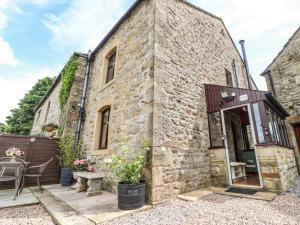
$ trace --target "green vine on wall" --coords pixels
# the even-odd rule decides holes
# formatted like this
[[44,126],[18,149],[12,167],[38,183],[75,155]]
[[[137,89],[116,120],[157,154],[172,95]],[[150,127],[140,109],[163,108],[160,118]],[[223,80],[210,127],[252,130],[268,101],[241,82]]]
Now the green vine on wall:
[[63,108],[67,101],[69,97],[71,89],[73,83],[76,70],[79,63],[78,58],[77,56],[73,55],[70,59],[67,64],[63,70],[61,74],[61,81],[62,83],[61,88],[59,94],[59,99],[60,107]]

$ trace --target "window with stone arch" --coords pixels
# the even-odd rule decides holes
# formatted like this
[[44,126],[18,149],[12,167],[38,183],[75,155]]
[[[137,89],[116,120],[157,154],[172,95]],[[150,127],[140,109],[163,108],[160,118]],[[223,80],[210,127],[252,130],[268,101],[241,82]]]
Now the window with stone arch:
[[106,84],[113,80],[115,75],[116,63],[117,50],[118,49],[114,48],[106,55],[106,60],[105,58],[106,64],[106,70],[104,74],[106,75],[105,80],[105,84]]
[[99,112],[100,114],[100,130],[99,145],[99,149],[107,149],[108,145],[108,135],[110,119],[110,106],[106,106]]

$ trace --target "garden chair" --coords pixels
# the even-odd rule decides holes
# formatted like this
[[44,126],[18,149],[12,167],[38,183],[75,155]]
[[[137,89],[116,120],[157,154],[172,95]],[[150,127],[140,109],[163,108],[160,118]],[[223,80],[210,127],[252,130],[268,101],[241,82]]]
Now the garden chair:
[[22,191],[23,187],[24,178],[24,174],[26,170],[26,162],[21,159],[14,158],[8,157],[2,157],[4,158],[0,158],[0,182],[16,181],[15,182],[15,193],[14,200],[19,196]]
[[50,163],[53,159],[53,156],[50,160],[43,164],[35,166],[32,166],[28,167],[28,168],[26,172],[25,177],[31,178],[35,178],[37,179],[37,183],[40,190],[42,193],[42,189],[41,187],[39,178],[43,176],[45,170]]

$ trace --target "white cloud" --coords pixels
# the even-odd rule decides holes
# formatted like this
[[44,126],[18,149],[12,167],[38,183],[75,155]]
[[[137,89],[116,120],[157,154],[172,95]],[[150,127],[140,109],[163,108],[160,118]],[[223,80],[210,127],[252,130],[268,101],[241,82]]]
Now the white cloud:
[[22,11],[18,6],[14,0],[0,0],[0,30],[4,29],[7,25],[7,22],[11,19],[12,19],[14,14],[18,14],[22,13]]
[[277,34],[283,29],[290,27],[293,29],[295,25],[299,25],[300,17],[300,0],[243,0],[245,1],[237,0],[224,1],[216,0],[191,0],[194,4],[198,5],[222,18],[229,27],[232,34],[238,38],[243,37],[249,40],[266,34],[266,32],[271,31]]
[[80,51],[87,52],[88,49],[94,49],[96,46],[112,27],[117,20],[121,17],[125,10],[122,6],[127,0],[89,0],[88,4],[83,4],[82,0],[73,0],[67,10],[58,15],[51,14],[47,15],[44,22],[45,26],[53,32],[53,45],[57,45],[65,47],[73,47]]
[[266,85],[263,78],[258,75],[267,67],[267,66],[282,48],[296,29],[300,26],[300,0],[225,0],[189,0],[193,3],[204,9],[209,11],[223,19],[229,31],[236,43],[241,39],[246,39],[246,48],[251,72],[260,89],[266,89]]
[[0,36],[0,65],[7,65],[16,66],[17,64],[17,60],[15,58],[13,50],[5,40]]
[[55,71],[48,69],[44,69],[39,71],[34,71],[31,73],[26,72],[26,74],[20,74],[16,77],[18,78],[10,79],[5,79],[0,73],[0,100],[1,104],[0,117],[0,122],[4,122],[6,117],[6,116],[10,115],[10,110],[16,108],[18,105],[19,100],[24,97],[25,93],[29,91],[32,87],[38,80],[47,76],[52,76],[57,74],[57,71]]

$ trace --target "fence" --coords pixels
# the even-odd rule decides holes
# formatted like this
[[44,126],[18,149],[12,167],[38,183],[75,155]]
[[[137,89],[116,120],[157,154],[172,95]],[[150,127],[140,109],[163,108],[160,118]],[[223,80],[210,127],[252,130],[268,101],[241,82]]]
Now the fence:
[[[49,184],[58,183],[59,181],[60,168],[57,156],[58,154],[58,139],[52,139],[41,137],[29,136],[7,135],[0,135],[0,157],[5,157],[5,151],[9,148],[14,146],[14,147],[18,148],[25,153],[21,158],[27,162],[30,162],[30,166],[40,165],[48,161],[52,156],[54,159],[48,166],[43,176],[40,180],[42,184]],[[25,183],[26,181],[26,186],[36,185],[36,180],[32,178],[26,178]],[[2,182],[0,185],[0,189],[8,188],[14,185],[10,183],[6,183]]]

